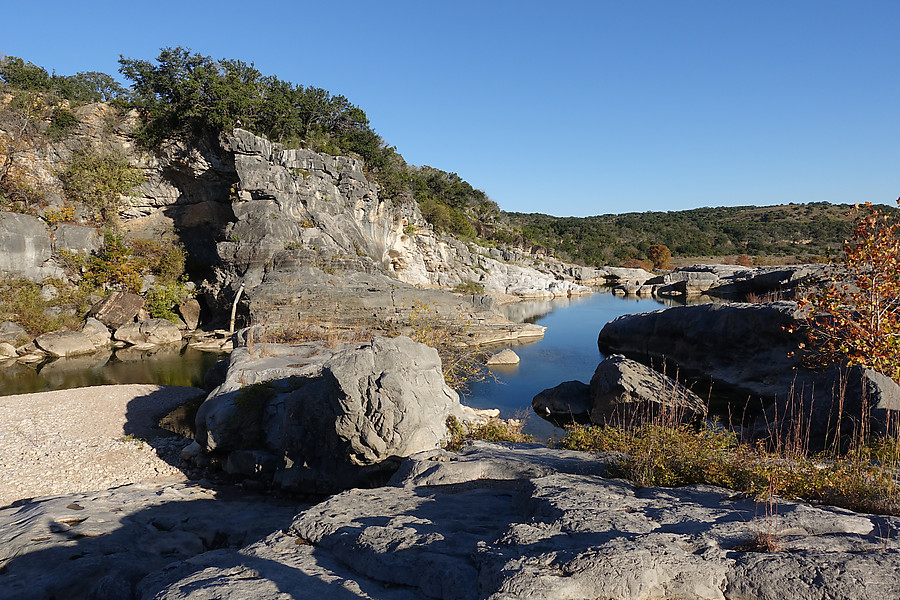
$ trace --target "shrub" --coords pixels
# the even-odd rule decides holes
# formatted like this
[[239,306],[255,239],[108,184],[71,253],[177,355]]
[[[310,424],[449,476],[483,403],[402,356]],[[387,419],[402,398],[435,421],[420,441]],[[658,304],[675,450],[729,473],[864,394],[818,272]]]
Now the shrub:
[[453,292],[469,295],[480,294],[484,294],[484,287],[482,284],[469,280],[459,284],[454,288]]
[[533,442],[532,436],[522,433],[523,421],[516,419],[505,420],[497,419],[491,419],[479,425],[461,424],[455,416],[449,416],[446,422],[450,438],[443,448],[457,453],[468,440],[481,440],[493,442]]
[[92,150],[84,150],[75,154],[71,162],[61,175],[68,196],[73,200],[83,203],[95,212],[102,222],[110,226],[114,226],[118,223],[119,197],[144,182],[145,178],[140,170],[128,164],[124,158],[115,154],[100,154]]
[[803,348],[802,358],[807,366],[817,367],[840,363],[864,365],[900,381],[900,238],[900,223],[897,218],[867,203],[854,209],[856,220],[852,237],[845,243],[842,263],[832,268],[827,281],[819,287],[810,291],[799,301],[800,307],[809,310],[809,317],[805,323],[808,342]]
[[145,306],[151,317],[166,319],[176,324],[180,323],[180,319],[175,310],[176,307],[193,296],[193,291],[187,288],[184,284],[178,283],[167,284],[154,286],[145,296]]
[[65,108],[59,107],[55,107],[52,112],[51,123],[47,131],[47,133],[51,139],[58,140],[70,135],[78,125],[79,121],[71,111]]

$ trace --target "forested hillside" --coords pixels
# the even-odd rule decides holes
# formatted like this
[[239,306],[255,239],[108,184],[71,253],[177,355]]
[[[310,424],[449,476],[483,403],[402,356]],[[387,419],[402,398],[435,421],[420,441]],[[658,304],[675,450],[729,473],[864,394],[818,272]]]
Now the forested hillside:
[[[650,245],[660,244],[668,247],[674,257],[742,256],[780,260],[814,261],[829,257],[842,249],[843,242],[851,233],[851,205],[819,203],[756,207],[752,206],[705,208],[682,211],[611,214],[581,218],[571,217],[557,217],[541,214],[508,213],[510,223],[519,228],[525,237],[555,250],[561,257],[589,265],[617,264],[632,259],[647,260]],[[885,211],[895,212],[894,208],[884,206]]]

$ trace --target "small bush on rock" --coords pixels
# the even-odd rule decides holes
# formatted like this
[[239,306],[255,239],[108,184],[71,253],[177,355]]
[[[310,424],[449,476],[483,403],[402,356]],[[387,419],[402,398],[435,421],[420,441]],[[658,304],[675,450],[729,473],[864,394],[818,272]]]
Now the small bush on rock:
[[493,442],[533,442],[532,436],[522,433],[523,421],[516,419],[505,420],[497,419],[491,419],[480,425],[461,424],[456,417],[450,416],[447,420],[447,425],[450,438],[443,448],[457,453],[468,440],[481,440]]

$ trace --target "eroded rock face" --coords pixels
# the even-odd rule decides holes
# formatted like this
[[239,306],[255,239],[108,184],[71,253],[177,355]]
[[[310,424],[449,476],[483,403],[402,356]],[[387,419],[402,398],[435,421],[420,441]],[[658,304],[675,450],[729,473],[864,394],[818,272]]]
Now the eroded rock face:
[[[299,514],[288,531],[278,532],[240,552],[212,553],[174,566],[141,582],[143,596],[169,600],[289,596],[309,599],[338,588],[344,598],[506,599],[511,598],[574,599],[591,598],[642,599],[651,598],[761,600],[776,597],[809,600],[823,598],[892,598],[900,595],[900,583],[894,575],[900,564],[898,541],[883,534],[900,526],[900,520],[781,501],[773,511],[731,491],[702,485],[671,489],[635,488],[623,480],[604,479],[602,463],[590,455],[525,445],[514,447],[477,442],[456,455],[440,452],[408,458],[389,487],[344,492]],[[755,551],[757,536],[772,531],[781,551],[766,553]]]
[[52,248],[50,230],[43,221],[33,216],[14,213],[0,212],[0,274],[6,278],[23,278],[38,282],[50,277],[65,278],[64,271],[51,260]]
[[[235,218],[216,246],[221,266],[216,284],[221,303],[233,297],[240,283],[244,283],[249,301],[261,307],[256,312],[278,310],[281,304],[268,301],[264,286],[271,283],[322,282],[330,275],[343,276],[350,272],[379,276],[384,280],[369,286],[382,293],[394,287],[411,290],[413,286],[451,288],[467,281],[481,285],[487,293],[512,295],[518,298],[546,298],[591,292],[588,288],[524,264],[511,264],[471,250],[468,245],[451,238],[440,238],[424,220],[415,202],[394,203],[378,196],[378,186],[366,178],[361,161],[345,157],[335,157],[306,150],[283,150],[245,131],[235,130],[230,141],[239,182],[232,206]],[[302,312],[303,318],[317,314]],[[332,312],[341,312],[340,304]]]
[[302,492],[329,492],[375,481],[396,469],[396,458],[439,447],[446,435],[446,418],[451,415],[469,421],[456,394],[444,383],[439,356],[433,348],[402,338],[377,338],[370,344],[350,344],[331,349],[319,344],[286,346],[258,341],[234,351],[225,383],[212,392],[197,414],[197,442],[220,459],[226,471]]

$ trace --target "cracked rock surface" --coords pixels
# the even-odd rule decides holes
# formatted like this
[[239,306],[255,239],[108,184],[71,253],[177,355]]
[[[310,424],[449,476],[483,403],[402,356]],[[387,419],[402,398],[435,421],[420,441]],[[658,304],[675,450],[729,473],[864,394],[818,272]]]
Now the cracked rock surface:
[[[592,456],[529,446],[511,447],[480,442],[454,456],[440,451],[412,457],[389,486],[371,490],[349,490],[298,514],[289,528],[239,551],[210,552],[143,581],[142,597],[163,599],[238,598],[403,598],[490,599],[519,598],[712,599],[817,598],[900,598],[900,584],[895,575],[900,565],[900,545],[894,540],[900,520],[790,502],[779,503],[773,511],[731,491],[702,485],[671,489],[633,487],[627,482],[603,477],[602,463]],[[759,552],[759,536],[769,536],[779,551]]]

